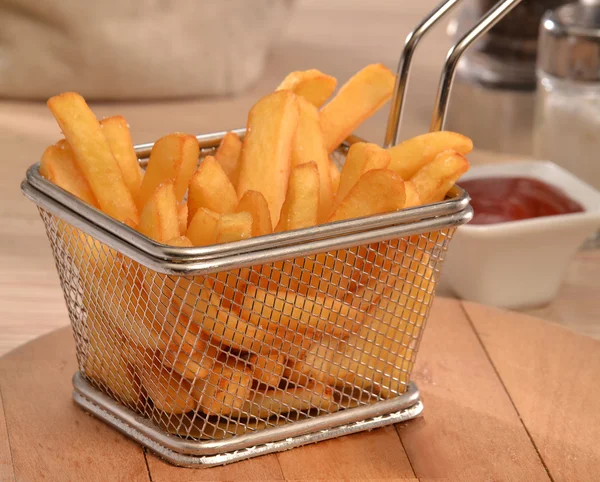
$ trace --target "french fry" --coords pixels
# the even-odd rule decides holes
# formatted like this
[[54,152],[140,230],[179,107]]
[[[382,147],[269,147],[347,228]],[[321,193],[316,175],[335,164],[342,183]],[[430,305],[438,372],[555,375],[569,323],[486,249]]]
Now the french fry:
[[469,169],[469,164],[465,157],[458,153],[453,151],[446,151],[437,155],[434,160],[420,169],[410,180],[415,186],[422,203],[427,204],[442,201],[448,192],[459,178]]
[[141,233],[159,243],[165,243],[169,240],[180,236],[177,212],[177,203],[174,186],[172,182],[168,182],[159,186],[143,208],[138,229]]
[[191,247],[194,245],[193,244],[190,239],[186,236],[180,236],[168,240],[165,244],[178,247]]
[[44,152],[41,159],[39,171],[41,175],[58,186],[79,198],[94,207],[98,207],[98,204],[93,194],[85,177],[76,164],[71,148],[65,141],[60,141],[55,145],[49,146]]
[[252,324],[266,328],[278,325],[303,335],[310,336],[316,331],[342,338],[348,337],[352,332],[357,331],[364,318],[364,313],[354,307],[334,298],[319,294],[310,297],[304,296],[289,290],[267,291],[250,284],[246,289],[246,295],[243,301],[241,316]]
[[243,212],[249,212],[252,216],[252,237],[260,236],[272,233],[273,231],[269,209],[268,205],[264,197],[260,192],[250,190],[245,192],[245,193],[240,200],[235,211],[236,213]]
[[142,208],[160,184],[170,181],[174,184],[176,198],[178,203],[182,201],[188,186],[191,177],[198,163],[199,151],[198,141],[195,136],[179,133],[167,135],[157,140],[152,148],[146,171],[141,184],[138,200],[138,207]]
[[339,188],[340,179],[341,177],[341,173],[334,161],[330,157],[330,173],[332,189],[332,193],[335,199],[335,197]]
[[114,156],[122,172],[124,181],[134,200],[138,198],[142,179],[142,172],[133,145],[127,121],[121,116],[113,116],[101,120],[100,124]]
[[320,202],[319,192],[320,188],[319,181],[319,172],[316,163],[311,161],[297,166],[292,169],[289,179],[287,192],[285,200],[282,206],[278,225],[274,231],[278,232],[304,228],[316,225],[318,221]]
[[229,357],[224,361],[218,362],[214,367],[208,380],[197,381],[194,386],[192,393],[193,397],[199,401],[199,407],[201,411],[207,415],[229,416],[238,409],[242,407],[249,394],[252,382],[252,371],[246,364],[240,361],[236,361],[234,357]]
[[[164,346],[164,342],[161,338],[165,321],[171,322],[172,316],[167,312],[154,309],[154,298],[145,291],[143,268],[135,262],[124,257],[113,250],[105,247],[87,235],[80,233],[79,246],[83,246],[87,255],[78,250],[74,251],[74,260],[79,269],[82,284],[94,286],[94,290],[86,290],[82,299],[87,312],[92,314],[102,310],[110,333],[119,333],[137,350],[125,349],[123,355],[127,357],[130,364],[135,365],[140,357],[140,353],[152,352]],[[88,262],[91,251],[97,258],[94,264]]]
[[182,324],[183,334],[176,331],[172,334],[164,349],[162,363],[183,377],[192,381],[208,377],[216,359],[218,354],[217,348],[213,345],[209,343],[209,335],[202,332],[198,325],[188,320],[187,327]]
[[254,379],[263,384],[273,387],[277,387],[281,379],[286,366],[286,356],[276,350],[273,350],[266,354],[259,353],[251,355],[250,359],[253,369],[252,375]]
[[333,336],[324,337],[312,345],[303,359],[291,361],[283,375],[293,383],[300,385],[309,384],[313,379],[325,384],[341,387],[347,384],[353,384],[365,390],[374,385],[388,396],[402,392],[407,381],[406,372],[406,360],[410,361],[411,351],[408,347],[410,336],[404,332],[406,325],[400,318],[390,316],[390,319],[396,320],[396,326],[389,326],[375,319],[368,325],[364,325],[359,333],[350,337],[346,342]]
[[237,184],[237,178],[239,175],[238,165],[242,147],[242,142],[238,135],[232,132],[227,132],[223,138],[214,156],[234,186]]
[[220,215],[205,208],[199,208],[196,212],[189,225],[187,232],[188,237],[194,246],[206,246],[216,243],[217,227]]
[[[221,342],[233,348],[258,353],[266,347],[273,347],[275,340],[275,334],[258,328],[245,321],[231,310],[229,311],[221,308],[222,298],[207,286],[191,285],[183,296],[183,303],[179,306],[184,313],[202,326],[205,331],[212,334],[215,343]],[[179,304],[177,296],[174,303]]]
[[348,194],[340,203],[329,218],[329,222],[361,217],[394,211],[404,207],[405,201],[405,193],[404,182],[395,172],[385,169],[377,169],[366,172],[351,189]]
[[359,142],[352,145],[349,149],[341,173],[339,185],[336,196],[337,204],[343,200],[358,181],[363,174],[371,170],[378,169],[386,169],[390,162],[391,157],[388,152],[375,144]]
[[285,199],[291,164],[292,143],[297,129],[299,114],[299,108],[296,95],[289,91],[283,90],[268,95],[260,100],[250,111],[247,124],[247,133],[244,139],[241,157],[240,173],[237,189],[238,198],[242,197],[246,191],[251,190],[261,192],[267,201],[273,225],[278,225],[281,208]]
[[339,407],[334,398],[333,389],[321,383],[312,381],[305,387],[299,387],[287,390],[275,389],[271,389],[263,393],[255,391],[250,395],[241,408],[236,414],[240,416],[251,416],[259,418],[266,418],[275,415],[279,415],[293,411],[305,411],[315,408],[321,411],[330,413],[336,411]]
[[203,159],[198,168],[192,177],[189,186],[188,203],[189,219],[191,220],[199,208],[205,208],[218,214],[230,213],[234,212],[238,202],[237,196],[234,187],[219,163],[213,156],[208,156]]
[[216,244],[238,241],[252,237],[252,228],[253,222],[252,215],[247,212],[239,212],[237,213],[220,215],[216,229]]
[[319,113],[316,108],[305,99],[300,97],[298,101],[300,109],[300,115],[296,135],[293,143],[292,156],[292,168],[296,167],[311,161],[315,162],[318,169],[319,179],[319,206],[318,215],[319,220],[323,220],[327,218],[330,213],[333,200],[333,194],[331,182],[330,163],[320,125],[320,120]]
[[155,408],[169,414],[181,414],[198,408],[198,402],[192,395],[192,384],[186,379],[182,377],[177,373],[164,368],[160,364],[157,359],[153,359],[151,363],[146,363],[144,369],[140,370],[141,374],[142,383],[146,392],[152,401]]
[[289,73],[276,90],[291,90],[297,95],[304,98],[314,106],[320,108],[331,96],[336,88],[337,82],[335,78],[325,74],[315,69],[311,69],[304,71],[297,71]]
[[188,209],[187,200],[179,204],[177,212],[179,228],[181,235],[185,235],[187,231],[188,219]]
[[[401,386],[407,383],[406,374],[394,383],[394,377],[402,376],[402,369],[407,356],[407,347],[395,341],[389,333],[385,336],[377,336],[376,332],[371,330],[365,339],[358,335],[352,338],[345,344],[344,350],[335,354],[328,371],[327,376],[329,383],[339,386],[346,384],[352,384],[360,386],[363,390],[373,385],[380,386],[383,381],[387,389],[391,388],[401,392]],[[376,342],[375,338],[389,342],[387,347]]]
[[88,334],[90,341],[83,365],[83,370],[85,374],[106,388],[120,401],[129,405],[134,405],[138,402],[140,394],[140,387],[135,378],[134,367],[127,364],[123,348],[123,340],[120,334],[115,328],[114,323],[104,311],[97,308],[88,311]]
[[404,208],[409,208],[418,206],[422,204],[419,194],[415,185],[412,181],[405,181],[404,186],[405,184],[405,203]]
[[313,340],[286,327],[273,323],[266,328],[249,323],[236,313],[226,301],[210,284],[205,282],[204,284],[199,283],[187,284],[176,290],[173,300],[175,307],[202,327],[205,332],[211,333],[214,344],[221,343],[226,346],[239,350],[257,353],[269,352],[274,349],[286,354],[293,351],[296,356],[300,356],[301,352],[309,347]]
[[363,121],[369,117],[381,107],[391,98],[395,82],[395,76],[390,70],[380,64],[373,64],[366,67],[353,76],[349,81],[344,84],[333,99],[322,108],[321,115],[321,125],[328,152],[333,152]]
[[97,119],[84,100],[80,95],[72,92],[68,92],[48,99],[48,105],[73,151],[76,163],[85,177],[100,209],[120,222],[128,218],[136,222],[139,220],[139,214],[132,197],[125,183],[120,169]]
[[408,180],[414,176],[421,168],[431,162],[436,156],[445,151],[449,150],[453,150],[463,155],[465,155],[472,151],[473,147],[472,141],[467,137],[460,134],[448,131],[438,131],[416,136],[388,149],[391,156],[390,169],[398,173],[404,180]]
[[128,218],[127,218],[123,221],[123,225],[124,224],[132,229],[137,230],[139,224],[136,222]]
[[[95,289],[84,290],[82,302],[88,321],[85,328],[90,345],[82,365],[85,374],[131,408],[143,400],[177,425],[191,411],[202,412],[198,419],[212,425],[213,416],[250,417],[245,428],[259,426],[261,418],[293,412],[294,417],[314,408],[328,413],[375,397],[388,398],[404,393],[414,361],[414,353],[432,297],[437,274],[430,259],[449,232],[444,230],[340,250],[195,276],[172,276],[155,272],[61,221],[57,229],[73,259],[81,284]],[[382,65],[370,65],[351,78],[321,113],[317,110],[333,92],[336,80],[317,71],[294,72],[250,110],[245,140],[227,132],[214,156],[206,156],[198,167],[199,146],[196,137],[176,133],[156,141],[143,179],[126,121],[120,115],[98,122],[81,97],[69,92],[48,102],[67,138],[45,150],[39,172],[63,188],[160,243],[181,247],[233,242],[278,231],[299,229],[323,223],[378,214],[440,201],[469,165],[462,155],[472,150],[471,140],[452,132],[426,134],[389,149],[362,142],[351,144],[341,173],[332,152],[354,128],[387,101],[393,91],[394,75]],[[173,431],[199,434],[232,431],[227,425],[205,430],[201,423]]]
[[331,375],[332,362],[338,352],[341,340],[334,336],[324,336],[319,340],[315,341],[310,347],[302,359],[290,360],[284,372],[284,377],[292,383],[301,386],[307,386],[314,380],[331,385],[335,384],[335,377]]

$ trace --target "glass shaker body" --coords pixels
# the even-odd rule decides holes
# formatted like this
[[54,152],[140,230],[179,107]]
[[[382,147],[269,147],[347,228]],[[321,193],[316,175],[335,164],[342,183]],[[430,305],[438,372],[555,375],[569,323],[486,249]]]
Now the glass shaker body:
[[538,88],[536,98],[533,143],[534,154],[537,158],[554,162],[568,170],[600,191],[600,81],[589,82],[555,77],[538,68]]

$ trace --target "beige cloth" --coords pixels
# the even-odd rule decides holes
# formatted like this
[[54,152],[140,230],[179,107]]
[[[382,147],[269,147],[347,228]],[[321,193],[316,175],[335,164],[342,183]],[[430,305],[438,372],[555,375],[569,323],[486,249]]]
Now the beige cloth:
[[59,92],[74,90],[89,99],[148,99],[235,93],[245,89],[261,75],[269,47],[287,20],[292,0],[0,0],[0,96],[18,98],[46,98]]

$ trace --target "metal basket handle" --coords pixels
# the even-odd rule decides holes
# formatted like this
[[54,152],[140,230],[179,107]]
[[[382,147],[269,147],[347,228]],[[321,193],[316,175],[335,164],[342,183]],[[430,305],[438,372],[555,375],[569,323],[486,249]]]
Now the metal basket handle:
[[[521,0],[502,0],[487,12],[476,25],[469,30],[457,43],[452,46],[447,55],[442,71],[435,102],[430,131],[438,131],[443,129],[449,103],[450,94],[458,62],[466,50],[477,40],[486,33],[519,4]],[[390,147],[397,144],[400,140],[400,125],[413,55],[421,39],[448,13],[458,4],[461,0],[446,0],[439,5],[408,35],[398,64],[396,84],[394,94],[392,98],[384,142],[384,147]]]

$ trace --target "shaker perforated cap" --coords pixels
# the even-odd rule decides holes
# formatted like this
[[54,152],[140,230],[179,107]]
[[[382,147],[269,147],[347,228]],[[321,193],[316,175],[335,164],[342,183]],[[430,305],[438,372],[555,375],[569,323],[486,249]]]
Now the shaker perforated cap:
[[545,14],[541,22],[538,51],[538,68],[551,75],[561,78],[579,81],[600,81],[600,4],[588,2],[584,4],[576,3],[565,5]]

